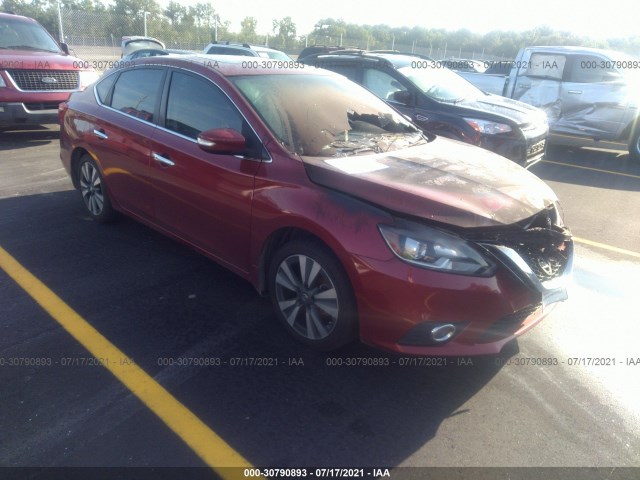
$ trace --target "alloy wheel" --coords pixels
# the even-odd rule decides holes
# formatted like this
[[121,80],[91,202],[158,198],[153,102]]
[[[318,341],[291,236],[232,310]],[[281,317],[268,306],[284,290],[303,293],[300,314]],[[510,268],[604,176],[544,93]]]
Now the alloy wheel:
[[309,340],[320,340],[329,336],[335,327],[339,316],[340,309],[337,290],[328,272],[317,261],[310,257],[302,254],[287,256],[278,267],[275,280],[275,290],[277,305],[286,321],[296,333]]
[[81,167],[80,172],[80,189],[86,206],[92,215],[98,216],[102,213],[104,204],[104,197],[100,175],[94,165],[89,162],[84,162]]

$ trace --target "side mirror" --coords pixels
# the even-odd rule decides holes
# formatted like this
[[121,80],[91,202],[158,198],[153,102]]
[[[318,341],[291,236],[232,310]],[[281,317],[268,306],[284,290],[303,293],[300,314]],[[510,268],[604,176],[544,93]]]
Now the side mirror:
[[392,94],[390,99],[391,101],[405,105],[410,105],[412,100],[412,95],[409,91],[405,90],[401,90],[393,93]]
[[62,51],[67,55],[69,55],[69,49],[67,44],[63,42],[60,42],[59,44]]
[[246,139],[241,133],[236,130],[229,128],[220,128],[207,130],[200,133],[197,138],[198,145],[201,149],[210,153],[227,154],[239,154],[244,152],[246,148]]

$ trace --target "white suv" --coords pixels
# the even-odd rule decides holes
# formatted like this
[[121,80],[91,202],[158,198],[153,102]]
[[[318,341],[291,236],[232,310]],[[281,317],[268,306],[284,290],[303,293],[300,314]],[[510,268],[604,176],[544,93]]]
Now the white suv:
[[225,42],[221,43],[214,42],[206,46],[203,53],[207,54],[224,55],[257,56],[258,57],[267,58],[284,61],[293,61],[288,55],[281,51],[273,49],[268,47],[251,45],[246,43],[242,44]]

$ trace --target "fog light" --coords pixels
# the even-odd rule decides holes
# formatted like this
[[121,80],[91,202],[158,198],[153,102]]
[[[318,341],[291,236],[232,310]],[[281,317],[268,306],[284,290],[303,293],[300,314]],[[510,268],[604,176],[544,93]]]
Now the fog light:
[[448,341],[452,338],[456,331],[456,327],[452,324],[446,324],[434,327],[430,332],[430,335],[433,341],[437,343],[443,343]]
[[416,325],[407,332],[398,342],[400,345],[426,346],[443,345],[450,341],[465,329],[469,322],[451,323],[422,322]]

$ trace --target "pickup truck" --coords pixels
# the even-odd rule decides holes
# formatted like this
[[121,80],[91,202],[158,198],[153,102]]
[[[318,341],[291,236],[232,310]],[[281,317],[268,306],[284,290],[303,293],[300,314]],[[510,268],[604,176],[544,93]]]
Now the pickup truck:
[[[581,47],[536,46],[521,49],[514,61],[498,62],[511,68],[508,75],[485,73],[457,72],[464,78],[485,92],[497,94],[524,102],[540,108],[547,113],[550,132],[549,141],[557,144],[581,146],[595,145],[615,149],[626,148],[633,160],[640,162],[640,125],[636,127],[639,114],[640,84],[640,59],[619,52]],[[486,62],[490,73],[494,62]]]

